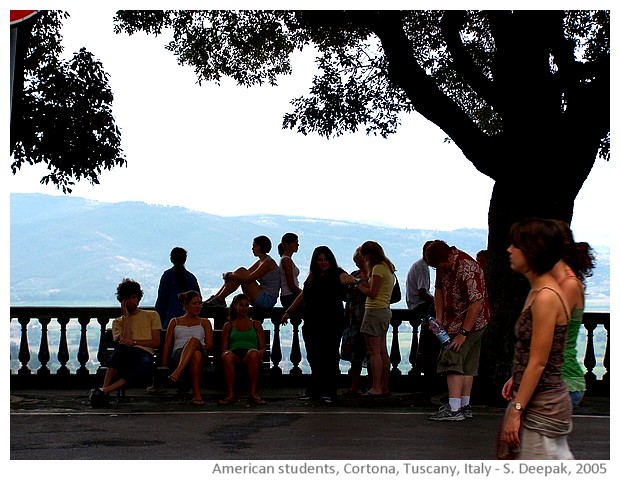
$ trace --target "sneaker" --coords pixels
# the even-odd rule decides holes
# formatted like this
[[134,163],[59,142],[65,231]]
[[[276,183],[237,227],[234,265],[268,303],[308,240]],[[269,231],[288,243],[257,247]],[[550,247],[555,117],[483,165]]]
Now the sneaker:
[[146,388],[146,392],[152,394],[156,394],[165,393],[167,392],[167,388],[163,385],[157,385],[153,384],[153,385]]
[[298,395],[298,400],[303,401],[307,401],[312,399],[313,398],[309,395],[307,394],[303,394],[299,396]]
[[473,413],[471,405],[468,404],[468,405],[461,407],[460,412],[463,414],[464,418],[469,419],[473,418]]
[[104,391],[100,388],[90,390],[89,399],[92,408],[96,408],[108,406],[109,402],[109,395],[103,392]]
[[437,413],[426,418],[429,420],[436,421],[461,421],[466,420],[461,410],[454,412],[451,410],[449,405],[444,405],[439,408]]
[[210,307],[222,307],[226,308],[226,303],[224,300],[220,300],[216,295],[213,295],[203,302],[203,306]]
[[326,404],[332,404],[333,402],[333,401],[332,397],[328,396],[324,396],[319,398],[320,402]]

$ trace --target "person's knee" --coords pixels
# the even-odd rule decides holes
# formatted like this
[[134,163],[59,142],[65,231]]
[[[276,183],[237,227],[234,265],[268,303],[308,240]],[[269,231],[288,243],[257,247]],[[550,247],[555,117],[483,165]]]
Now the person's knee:
[[237,357],[232,351],[228,350],[224,352],[223,352],[221,356],[221,360],[223,365],[235,365]]
[[260,353],[258,350],[254,349],[250,349],[247,353],[244,359],[244,363],[249,364],[258,364],[260,361]]

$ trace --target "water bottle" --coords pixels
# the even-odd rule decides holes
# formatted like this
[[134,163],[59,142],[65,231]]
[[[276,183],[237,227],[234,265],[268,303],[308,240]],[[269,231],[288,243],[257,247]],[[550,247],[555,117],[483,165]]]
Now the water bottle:
[[451,340],[447,332],[443,328],[437,321],[434,317],[429,315],[424,319],[428,324],[430,329],[438,339],[444,349],[448,348],[451,342]]

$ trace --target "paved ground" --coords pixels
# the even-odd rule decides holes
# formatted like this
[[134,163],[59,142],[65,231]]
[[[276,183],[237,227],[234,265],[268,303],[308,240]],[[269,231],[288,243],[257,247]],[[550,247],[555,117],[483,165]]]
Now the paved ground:
[[[91,409],[85,391],[62,390],[13,391],[11,395],[10,460],[129,459],[138,460],[175,459],[312,461],[327,460],[352,460],[358,462],[373,460],[409,461],[414,460],[494,460],[494,444],[503,409],[474,405],[475,418],[460,422],[442,423],[430,422],[425,418],[436,410],[440,399],[425,400],[414,394],[396,394],[384,399],[367,399],[344,397],[336,404],[328,406],[297,400],[298,389],[281,389],[261,392],[268,403],[263,406],[249,406],[243,397],[230,407],[220,407],[215,403],[222,393],[204,391],[205,406],[190,406],[185,398],[174,393],[151,396],[143,390],[128,390],[128,403],[112,403],[105,409]],[[610,460],[610,432],[609,399],[586,398],[582,407],[574,414],[574,430],[568,441],[577,460]]]

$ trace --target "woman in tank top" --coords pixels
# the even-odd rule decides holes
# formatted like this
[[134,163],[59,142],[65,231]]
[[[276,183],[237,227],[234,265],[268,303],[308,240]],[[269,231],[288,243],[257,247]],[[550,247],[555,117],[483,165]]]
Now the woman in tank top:
[[250,304],[248,296],[244,294],[238,294],[233,299],[230,309],[230,320],[225,323],[222,332],[222,365],[226,382],[227,396],[223,399],[219,400],[218,404],[224,406],[231,405],[235,400],[235,394],[234,390],[236,373],[236,368],[241,365],[246,368],[249,384],[249,403],[255,405],[262,405],[266,403],[259,395],[257,389],[259,375],[266,347],[263,329],[261,323],[251,319],[248,315]]
[[285,310],[290,306],[301,291],[298,278],[300,271],[292,259],[293,254],[297,252],[299,248],[299,243],[298,236],[293,233],[287,233],[282,236],[281,242],[278,246],[278,250],[281,258],[279,268],[280,268],[281,288],[280,303]]
[[250,300],[251,305],[261,308],[272,308],[277,301],[280,290],[280,271],[276,262],[268,255],[273,245],[268,237],[262,235],[253,239],[252,252],[258,259],[253,265],[247,268],[239,267],[233,272],[226,272],[222,274],[224,283],[217,292],[204,302],[205,306],[213,306],[226,307],[225,299],[230,294],[234,292],[240,287]]
[[523,310],[515,325],[516,340],[513,373],[502,389],[502,396],[511,403],[507,406],[498,446],[498,458],[516,458],[520,460],[551,460],[574,459],[566,440],[572,428],[572,407],[566,385],[562,378],[563,358],[569,319],[566,298],[550,271],[561,257],[563,234],[555,221],[535,218],[515,223],[510,229],[510,265],[513,270],[524,275],[530,283],[530,290],[526,298]]
[[571,318],[568,331],[564,356],[563,377],[568,387],[573,407],[578,406],[584,395],[586,388],[583,365],[577,358],[577,340],[582,326],[585,303],[585,281],[587,277],[591,276],[595,261],[591,246],[585,242],[575,242],[572,231],[566,222],[558,221],[558,224],[564,235],[564,241],[561,259],[554,267],[551,273],[559,284],[567,300]]
[[213,332],[210,320],[199,316],[202,304],[202,299],[199,292],[191,290],[180,294],[178,298],[186,313],[182,316],[171,319],[167,329],[162,355],[162,367],[170,367],[172,371],[168,378],[172,383],[177,384],[180,380],[187,381],[188,377],[192,387],[192,405],[204,405],[200,390],[202,368],[208,359],[208,353],[213,347]]

